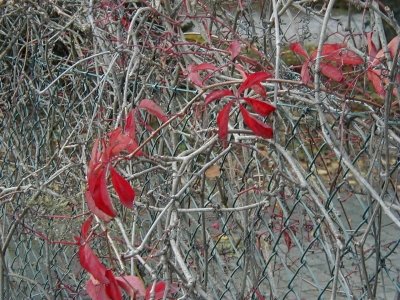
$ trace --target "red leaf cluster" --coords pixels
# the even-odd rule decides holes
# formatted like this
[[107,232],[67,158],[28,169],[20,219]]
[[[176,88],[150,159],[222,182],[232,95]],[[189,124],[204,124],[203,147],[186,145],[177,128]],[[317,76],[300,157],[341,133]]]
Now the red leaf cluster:
[[[245,73],[239,66],[239,70],[243,76],[244,80],[239,87],[236,95],[232,90],[228,89],[215,90],[209,93],[205,98],[205,104],[210,104],[210,103],[221,99],[225,97],[234,97],[234,99],[225,104],[222,109],[218,112],[217,119],[218,133],[219,137],[222,142],[224,147],[227,147],[228,143],[227,139],[229,119],[230,112],[234,103],[242,100],[252,108],[254,112],[261,116],[265,117],[272,113],[276,108],[272,105],[264,101],[259,99],[241,96],[246,89],[253,89],[258,94],[262,96],[266,96],[266,92],[264,88],[260,83],[272,77],[271,73],[263,72],[257,72],[250,74]],[[251,115],[249,111],[242,105],[239,105],[240,111],[243,117],[244,123],[257,135],[264,138],[272,138],[273,134],[273,129]]]
[[120,175],[111,164],[123,153],[129,154],[134,153],[138,156],[143,154],[138,147],[136,139],[136,126],[135,117],[137,109],[142,109],[155,116],[162,122],[168,122],[168,117],[154,101],[148,99],[144,99],[139,103],[138,108],[129,112],[125,121],[125,127],[120,126],[113,130],[103,139],[96,140],[93,147],[87,173],[88,189],[85,195],[89,210],[101,219],[107,222],[114,218],[117,214],[113,206],[107,186],[108,178],[110,175],[113,187],[122,205],[128,208],[133,208],[135,192],[129,182]]
[[[346,45],[337,43],[331,44],[327,43],[322,46],[321,53],[320,72],[329,79],[336,82],[344,82],[346,79],[341,67],[348,66],[353,67],[364,63],[364,60],[354,52],[346,48]],[[366,71],[367,79],[369,80],[377,94],[384,98],[385,94],[385,87],[389,82],[389,78],[385,77],[382,70],[386,69],[385,62],[385,57],[384,48],[378,51],[378,47],[373,43],[373,32],[368,32],[366,36],[368,51],[368,67]],[[312,80],[309,69],[318,54],[315,50],[310,56],[300,43],[296,42],[289,46],[292,51],[305,59],[301,69],[301,78],[304,83],[309,84]],[[400,41],[400,36],[397,36],[388,43],[389,56],[393,59],[395,57],[397,46]],[[346,84],[351,87],[355,84],[349,80]],[[396,81],[400,83],[400,75],[397,75]],[[392,91],[396,96],[398,92],[396,88]]]
[[[341,67],[346,65],[349,66],[354,66],[364,63],[363,59],[351,50],[347,49],[345,45],[337,43],[331,44],[327,43],[322,46],[320,68],[321,73],[329,79],[338,82],[342,82],[345,78]],[[317,56],[317,51],[315,50],[310,56],[300,43],[291,43],[289,47],[292,51],[305,59],[301,71],[301,78],[303,83],[308,84],[312,82],[311,74],[309,70]]]
[[[149,285],[146,290],[142,280],[139,277],[131,275],[116,277],[113,272],[104,265],[89,246],[89,233],[91,229],[93,218],[91,215],[81,226],[81,236],[76,238],[79,246],[78,255],[79,261],[82,267],[90,274],[90,278],[87,282],[86,286],[86,290],[89,296],[94,300],[122,300],[123,298],[121,289],[131,298],[136,299],[150,299],[151,291],[153,285]],[[166,286],[165,282],[161,281],[155,283],[154,292],[154,299],[162,299]]]

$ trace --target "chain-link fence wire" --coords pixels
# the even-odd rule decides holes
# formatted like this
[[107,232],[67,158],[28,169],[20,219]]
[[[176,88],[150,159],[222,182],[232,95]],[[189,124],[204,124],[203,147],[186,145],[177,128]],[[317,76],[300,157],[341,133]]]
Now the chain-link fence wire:
[[[118,168],[133,185],[137,193],[135,210],[131,211],[117,205],[119,221],[100,225],[91,246],[104,263],[118,274],[139,275],[147,285],[155,278],[171,282],[177,291],[175,297],[222,299],[305,299],[321,298],[366,299],[391,299],[399,296],[399,277],[399,139],[395,110],[385,116],[386,110],[376,97],[376,106],[368,106],[363,102],[348,100],[337,95],[320,94],[316,104],[314,91],[296,84],[300,77],[282,63],[282,79],[276,99],[278,109],[273,119],[265,120],[276,128],[274,140],[268,141],[257,138],[246,129],[236,107],[230,117],[230,145],[225,149],[216,137],[216,116],[222,104],[203,105],[203,97],[193,103],[178,119],[162,130],[143,149],[146,155],[119,163]],[[266,54],[253,67],[273,65],[275,49],[275,32],[269,21],[272,2],[261,2],[242,10],[232,3],[203,3],[200,7],[188,2],[185,7],[171,1],[160,7],[149,7],[140,3],[95,1],[88,4],[78,1],[8,2],[1,3],[1,136],[0,153],[1,249],[1,295],[3,299],[87,299],[85,285],[88,278],[76,257],[77,248],[73,241],[88,213],[83,195],[86,188],[86,168],[93,142],[123,121],[126,112],[144,98],[154,99],[171,117],[180,111],[200,92],[186,82],[186,65],[205,61],[217,64],[227,63],[227,55],[214,49],[227,49],[224,37],[231,38],[233,28],[248,45],[243,47],[243,55],[254,60],[256,45]],[[292,4],[305,15],[291,13],[302,39],[312,36],[313,8]],[[161,124],[149,115],[141,114],[138,123],[138,141],[143,142]],[[212,14],[211,23],[223,19],[226,23],[207,24],[216,35],[208,36],[201,23]],[[229,70],[208,80],[213,84],[233,78]],[[194,32],[182,36],[177,26],[190,26]],[[132,248],[141,246],[137,259],[128,258]],[[275,85],[269,82],[266,87],[272,102]],[[287,31],[282,31],[282,40],[291,38]],[[115,252],[125,259],[119,264]],[[129,244],[122,237],[122,232],[129,237]]]

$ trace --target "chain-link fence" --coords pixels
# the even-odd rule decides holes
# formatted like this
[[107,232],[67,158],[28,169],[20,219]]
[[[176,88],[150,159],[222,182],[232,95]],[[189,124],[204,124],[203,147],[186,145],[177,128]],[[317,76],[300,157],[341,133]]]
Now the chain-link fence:
[[[119,218],[107,224],[98,220],[92,247],[103,262],[116,273],[140,276],[147,285],[156,279],[170,283],[172,298],[205,299],[395,299],[400,298],[399,137],[397,97],[360,96],[360,89],[372,87],[361,85],[351,88],[329,82],[316,91],[302,84],[297,69],[287,67],[298,58],[289,57],[277,61],[275,53],[286,55],[288,40],[311,38],[315,20],[322,20],[314,7],[291,1],[190,2],[170,1],[150,3],[138,1],[41,1],[0,1],[1,22],[0,75],[0,129],[1,299],[89,299],[85,287],[88,277],[78,261],[75,237],[80,235],[80,226],[89,213],[85,202],[86,170],[93,141],[123,123],[127,112],[143,98],[153,99],[170,116],[180,116],[156,134],[160,121],[142,112],[138,117],[137,137],[145,155],[121,161],[117,167],[136,189],[135,210],[116,205]],[[187,66],[203,62],[227,66],[220,74],[208,78],[207,87],[227,81],[235,88],[241,77],[232,70],[238,63],[248,72],[280,68],[279,77],[265,85],[269,100],[278,106],[275,115],[263,121],[275,127],[274,139],[259,139],[245,126],[237,108],[232,109],[229,127],[229,144],[224,148],[217,135],[217,114],[223,104],[216,102],[204,106],[203,91],[187,81]],[[227,40],[241,40],[241,57],[230,63]],[[375,20],[391,21],[383,12],[375,10]],[[274,25],[274,12],[281,17],[279,36]],[[363,66],[348,72],[362,73]],[[334,28],[335,38],[344,34]],[[365,75],[358,75],[361,84]]]

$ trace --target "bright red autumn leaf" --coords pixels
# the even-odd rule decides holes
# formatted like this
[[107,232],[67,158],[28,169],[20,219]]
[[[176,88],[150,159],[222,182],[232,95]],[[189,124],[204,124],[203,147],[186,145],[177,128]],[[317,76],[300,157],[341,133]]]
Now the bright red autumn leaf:
[[296,43],[291,43],[289,46],[290,49],[297,54],[307,59],[309,58],[309,56],[307,52],[299,42],[294,42]]
[[112,271],[111,270],[107,270],[106,273],[106,277],[108,278],[109,282],[105,287],[106,294],[113,300],[122,300],[122,295],[118,284],[116,280]]
[[128,181],[123,178],[112,166],[110,169],[111,180],[114,188],[121,202],[121,204],[128,208],[132,209],[135,197],[135,192],[134,190]]
[[94,181],[94,186],[90,187],[90,180],[89,183],[89,189],[92,195],[93,200],[97,208],[98,208],[106,214],[111,217],[115,217],[117,214],[113,207],[111,199],[107,187],[106,168],[102,168],[102,169],[97,176]]
[[90,191],[86,191],[85,194],[85,199],[88,207],[91,212],[105,222],[108,222],[112,220],[112,219],[113,218],[106,214],[101,210],[97,207],[93,199]]
[[91,228],[93,217],[94,216],[89,216],[89,218],[82,224],[81,229],[81,237],[85,242],[88,237],[89,233],[89,231]]
[[244,82],[240,85],[238,90],[238,94],[240,94],[245,90],[253,86],[254,85],[261,83],[260,82],[272,77],[272,75],[271,74],[266,72],[260,71],[261,72],[256,72],[248,75]]
[[144,297],[146,293],[146,290],[143,282],[138,276],[128,275],[127,276],[115,277],[116,280],[118,284],[126,293],[130,298]]
[[246,98],[247,97],[243,98],[243,100],[252,107],[254,111],[260,115],[265,117],[272,113],[272,112],[276,110],[275,106],[272,105],[264,101],[259,100],[254,98]]
[[232,60],[236,58],[240,53],[241,49],[241,45],[239,41],[237,40],[235,40],[231,42],[228,48],[228,50],[230,54]]
[[99,283],[108,284],[109,280],[106,275],[106,267],[101,263],[99,259],[94,253],[87,243],[85,243],[79,247],[78,254],[79,260],[82,267],[96,279]]
[[[335,43],[325,43],[327,44],[323,44],[321,50],[321,58],[322,58],[335,55],[337,53],[344,47],[343,44]],[[312,52],[310,57],[312,60],[316,59],[318,50],[317,49]]]
[[[331,44],[327,43],[322,46],[321,53],[321,57],[326,61],[333,61],[339,64],[344,65],[358,65],[363,63],[364,61],[362,58],[352,51],[346,48],[346,46],[342,44],[336,43]],[[313,59],[315,59],[317,55],[317,50],[315,50],[310,57]]]
[[138,108],[146,109],[145,110],[156,117],[162,122],[164,123],[168,121],[168,117],[158,105],[153,101],[149,99],[144,99],[139,103]]
[[227,89],[223,89],[221,90],[215,90],[209,93],[205,98],[205,103],[206,105],[212,102],[220,99],[224,97],[233,96],[233,92],[231,90]]
[[341,82],[344,78],[343,73],[341,70],[336,67],[326,63],[320,63],[320,69],[321,73],[330,79],[331,79],[337,82]]
[[147,287],[146,292],[145,299],[148,300],[150,299],[159,300],[163,299],[164,294],[166,286],[165,282],[164,281],[160,281],[155,284],[154,294],[154,298],[151,298],[151,296],[152,284]]
[[132,139],[136,140],[136,123],[135,119],[136,109],[132,109],[128,114],[126,118],[125,125],[125,131]]
[[123,128],[118,127],[109,133],[109,141],[107,149],[107,153],[108,157],[113,158],[119,155],[120,155],[121,152],[126,151],[131,144],[135,144],[135,142],[129,135],[124,133],[122,129]]
[[251,115],[241,104],[240,106],[240,111],[243,117],[243,121],[253,132],[255,134],[258,136],[265,137],[263,138],[269,139],[273,137],[273,129],[259,120],[251,116]]
[[228,126],[229,120],[229,115],[231,108],[233,104],[233,101],[231,101],[224,105],[224,106],[219,112],[217,117],[218,133],[219,137],[222,141],[223,142],[223,146],[226,147],[227,145]]

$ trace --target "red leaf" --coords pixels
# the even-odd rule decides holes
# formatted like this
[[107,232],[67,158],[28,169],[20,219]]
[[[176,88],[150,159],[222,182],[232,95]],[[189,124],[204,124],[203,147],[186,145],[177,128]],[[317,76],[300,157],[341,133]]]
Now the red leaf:
[[227,89],[224,89],[220,90],[215,90],[209,93],[205,98],[205,104],[208,104],[212,102],[228,96],[233,96],[233,92],[231,90]]
[[125,207],[132,209],[133,207],[134,200],[135,196],[135,192],[127,180],[125,180],[112,166],[110,169],[111,178],[113,186],[118,195],[121,202]]
[[236,58],[240,53],[241,49],[241,45],[239,41],[235,40],[231,42],[228,48],[228,50],[230,54],[232,60]]
[[[331,60],[336,62],[340,64],[349,65],[358,65],[363,63],[364,61],[362,58],[352,51],[346,48],[343,44],[336,43],[334,44],[324,44],[321,50],[321,57],[327,61]],[[317,54],[317,50],[312,53],[311,58],[315,59]]]
[[302,81],[304,84],[308,84],[311,83],[311,76],[309,70],[309,60],[307,60],[307,61],[303,63],[301,71],[301,77]]
[[227,147],[227,138],[228,132],[229,114],[234,101],[230,101],[220,110],[217,117],[218,133],[219,137],[222,141],[224,147]]
[[144,297],[146,293],[146,290],[143,282],[139,277],[131,275],[126,276],[118,277],[115,278],[119,286],[123,289],[124,289],[128,296],[134,299],[138,297]]
[[285,230],[283,233],[284,236],[284,240],[286,245],[288,249],[289,252],[292,247],[292,240],[288,231]]
[[189,66],[190,72],[197,72],[203,70],[208,70],[217,71],[218,69],[214,64],[208,63],[200,63],[202,64],[195,65],[191,65]]
[[266,72],[254,72],[256,73],[249,74],[245,80],[240,86],[238,92],[240,94],[245,90],[256,84],[259,84],[260,82],[272,77],[272,75]]
[[337,82],[340,82],[344,79],[343,74],[341,70],[329,64],[321,63],[320,64],[320,69],[322,74],[331,79]]
[[266,97],[267,95],[267,94],[264,87],[259,83],[257,84],[256,84],[252,86],[251,85],[251,89],[253,89],[256,93],[262,97]]
[[[321,57],[325,57],[334,55],[344,48],[343,44],[335,43],[332,44],[328,43],[326,44],[324,44],[321,49]],[[311,55],[311,59],[315,59],[317,55],[318,50],[314,50],[312,54]]]
[[[164,281],[160,281],[155,284],[154,295],[154,300],[158,300],[163,299],[164,293],[166,286],[166,285]],[[151,299],[151,293],[152,285],[149,285],[146,290],[146,294],[145,299],[147,300]]]
[[111,270],[107,270],[106,273],[106,277],[108,278],[109,282],[110,283],[106,284],[105,290],[107,295],[113,300],[122,300],[122,295],[118,284]]
[[154,101],[147,99],[143,99],[139,104],[138,108],[142,108],[146,110],[151,114],[155,116],[161,121],[164,123],[168,121],[168,117],[167,116],[163,111]]
[[364,61],[362,58],[352,51],[348,49],[343,49],[337,53],[334,57],[334,61],[335,60],[339,63],[343,64],[344,65],[359,65],[364,63]]
[[367,77],[371,83],[375,90],[378,95],[383,96],[385,95],[385,91],[384,87],[383,80],[380,75],[380,72],[371,68],[370,67],[367,71]]
[[91,153],[91,159],[89,163],[89,170],[92,170],[95,164],[96,164],[99,162],[101,154],[100,155],[99,148],[100,140],[98,139],[96,139],[93,145],[93,147]]
[[199,86],[202,87],[203,85],[203,81],[200,76],[199,73],[199,71],[209,70],[213,71],[217,71],[218,69],[215,65],[208,63],[201,63],[203,64],[195,65],[189,65],[188,68],[188,77],[194,84]]
[[249,112],[241,105],[240,106],[240,110],[242,114],[244,122],[253,132],[255,134],[262,137],[269,139],[273,137],[273,129],[257,119],[251,116]]
[[265,117],[269,115],[271,113],[277,109],[272,105],[268,103],[257,99],[251,98],[243,98],[246,102],[247,103],[252,106],[253,110],[259,114],[260,115]]
[[391,57],[393,60],[396,54],[397,48],[400,41],[400,35],[398,35],[392,39],[388,44],[388,48],[391,55]]
[[309,58],[309,56],[307,52],[299,42],[296,42],[289,45],[290,49],[297,54],[307,59]]
[[106,214],[97,207],[93,199],[90,191],[86,191],[85,193],[85,197],[88,207],[91,212],[102,220],[106,222],[108,222],[112,220],[112,219],[113,218]]
[[88,236],[89,231],[91,228],[93,217],[94,216],[90,216],[82,225],[81,228],[81,238],[84,240],[86,240]]
[[112,300],[107,296],[105,288],[105,285],[100,283],[94,279],[92,278],[91,278],[87,281],[86,286],[86,291],[89,296],[92,300]]
[[78,255],[81,266],[89,273],[98,281],[101,283],[108,284],[109,280],[106,275],[106,267],[101,263],[99,259],[94,253],[91,249],[88,244],[84,244],[79,247]]
[[133,141],[131,137],[126,134],[123,133],[122,128],[118,127],[109,133],[109,145],[107,149],[107,153],[108,157],[112,158],[117,156],[123,151],[127,151],[128,147]]
[[125,131],[132,139],[136,140],[136,126],[135,117],[136,109],[132,109],[128,114],[126,119],[125,126]]
[[98,173],[97,179],[95,183],[95,185],[92,191],[92,196],[95,204],[97,208],[98,208],[106,214],[112,217],[116,217],[116,213],[112,205],[111,199],[108,192],[107,187],[106,172],[106,168],[103,168],[99,174]]
[[[393,59],[396,53],[398,43],[400,42],[400,36],[395,36],[388,44],[388,49],[390,53],[391,58]],[[372,64],[375,65],[379,64],[385,57],[384,49],[382,48],[376,55],[375,59]]]

